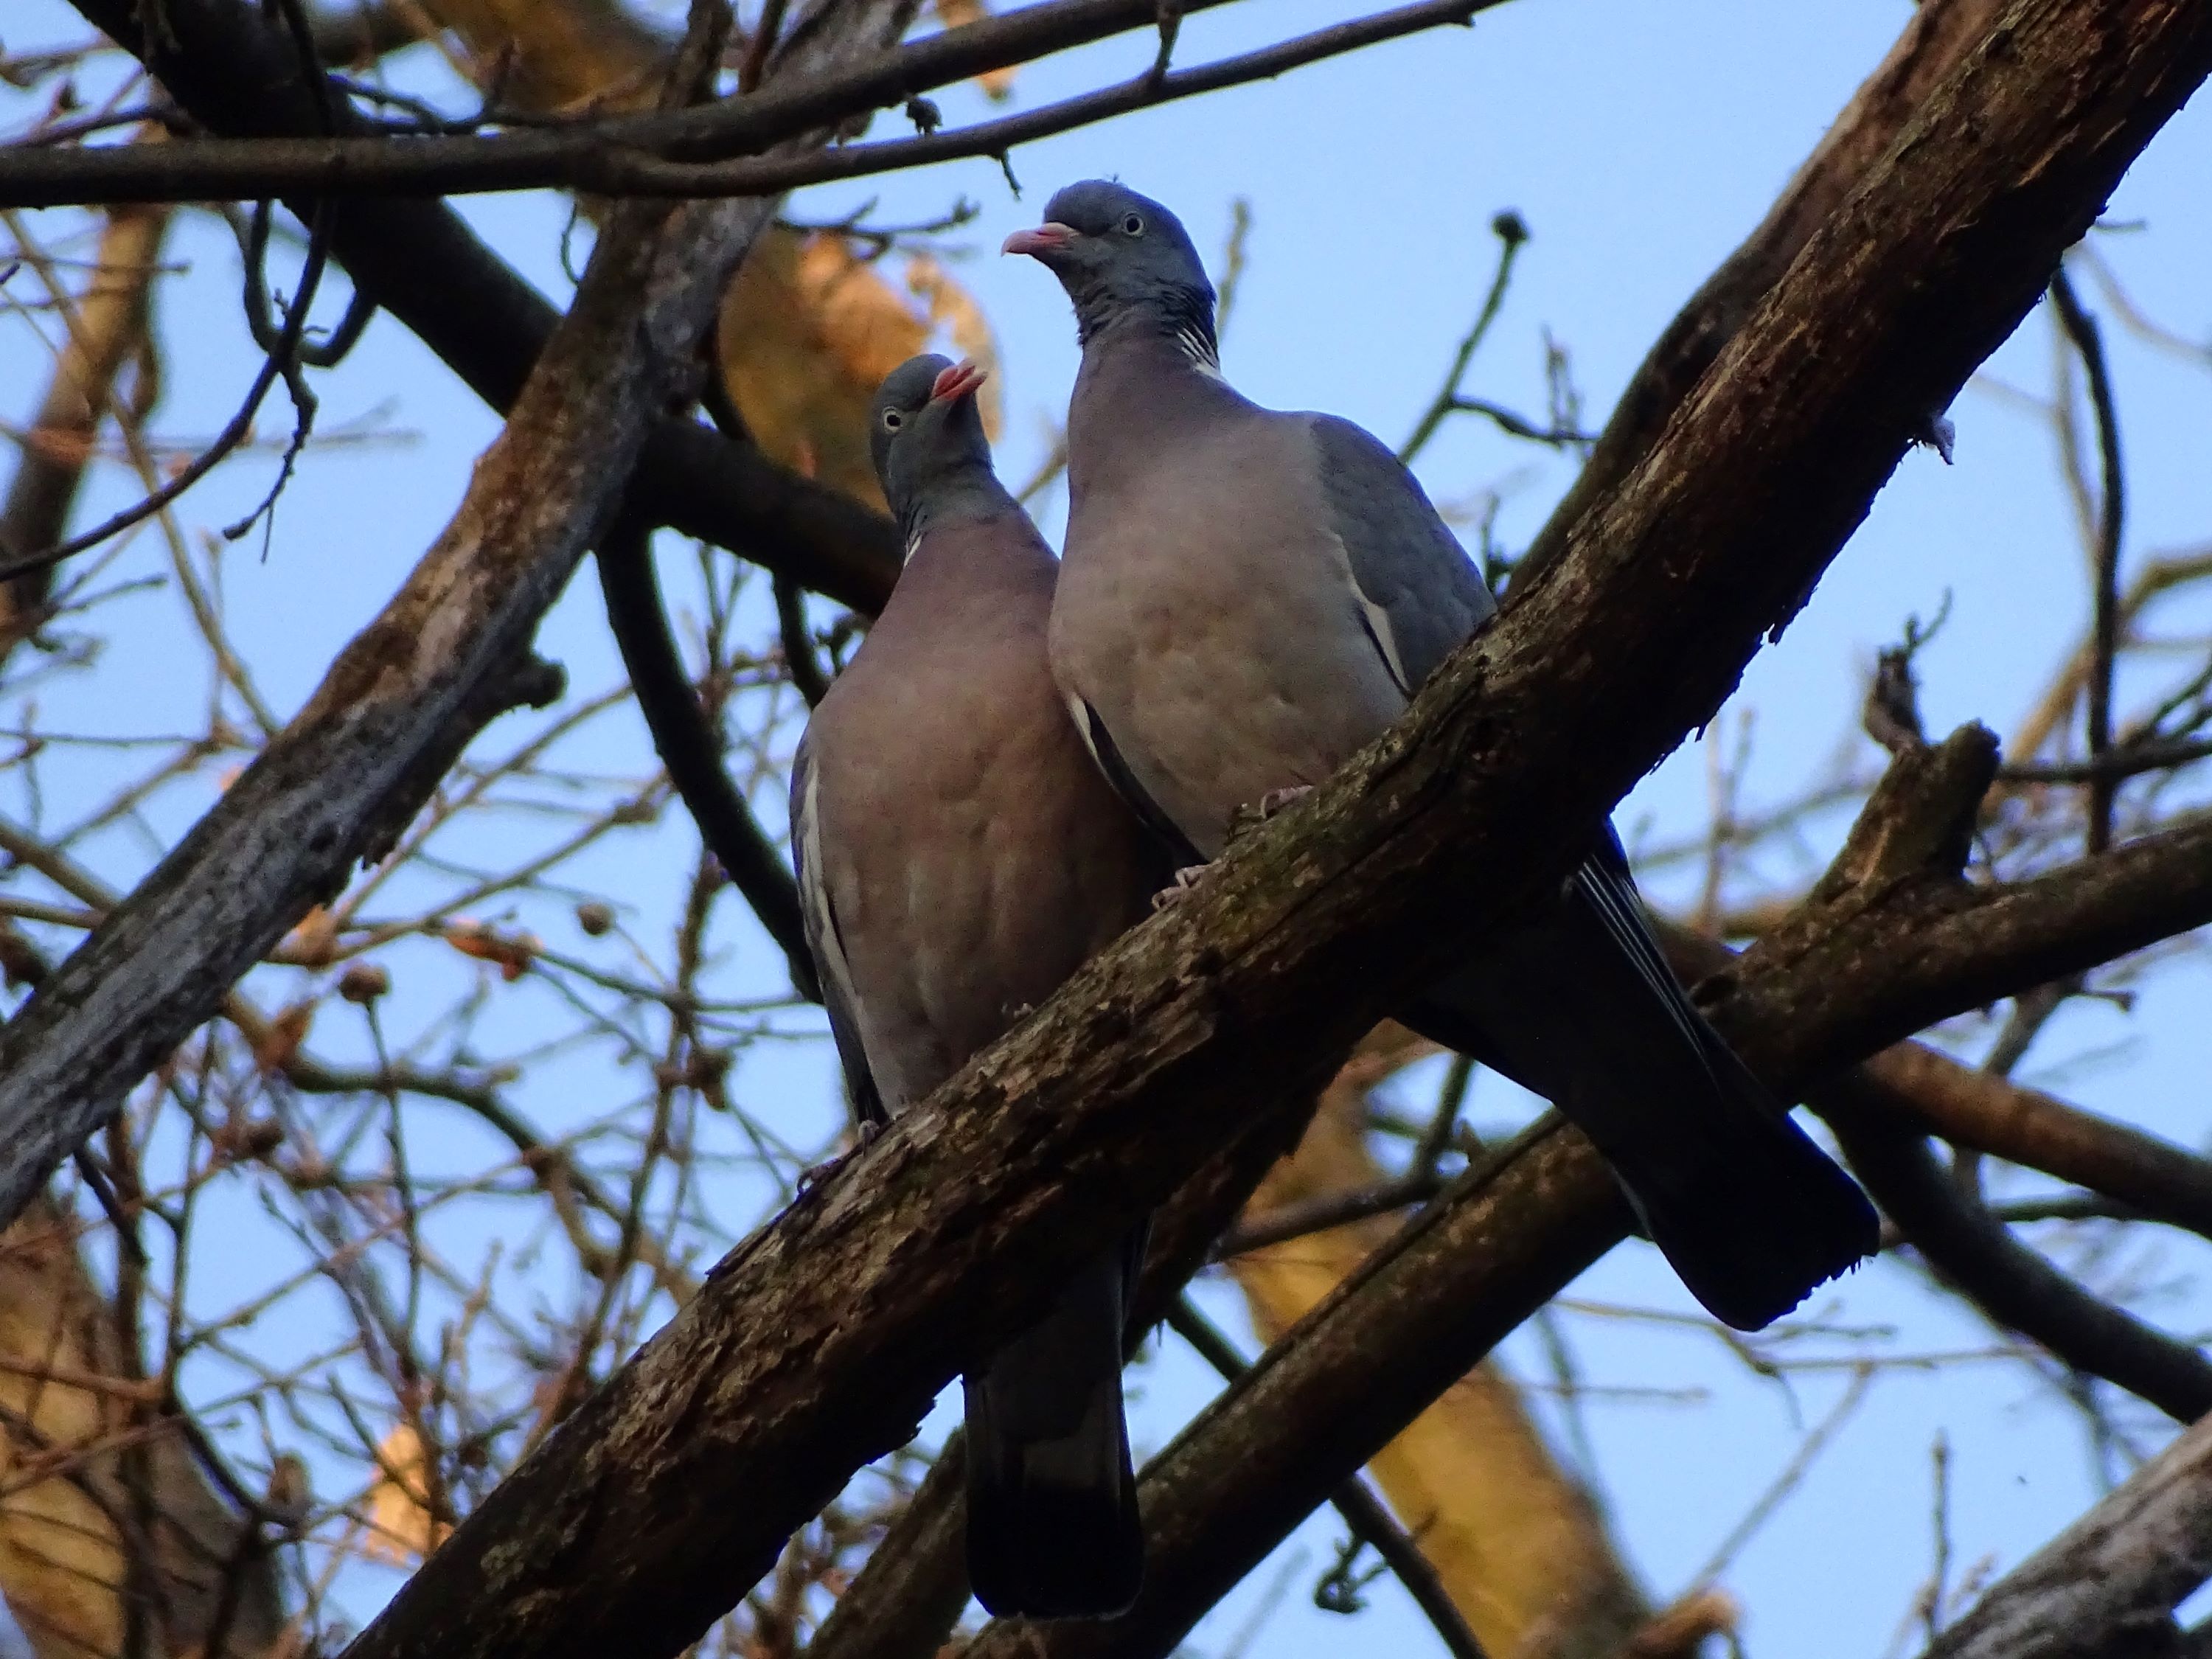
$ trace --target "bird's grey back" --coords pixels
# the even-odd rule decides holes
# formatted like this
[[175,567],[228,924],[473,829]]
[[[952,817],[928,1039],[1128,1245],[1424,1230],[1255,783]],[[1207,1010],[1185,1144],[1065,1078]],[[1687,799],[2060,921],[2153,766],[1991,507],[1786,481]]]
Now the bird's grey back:
[[1064,688],[1083,696],[1129,751],[1137,784],[1204,855],[1217,852],[1233,811],[1289,782],[1319,782],[1397,716],[1413,687],[1490,613],[1490,599],[1476,572],[1396,459],[1368,435],[1328,417],[1265,410],[1186,361],[1171,340],[1101,340],[1087,351],[1070,418],[1071,513],[1064,573],[1052,623],[1054,669]]

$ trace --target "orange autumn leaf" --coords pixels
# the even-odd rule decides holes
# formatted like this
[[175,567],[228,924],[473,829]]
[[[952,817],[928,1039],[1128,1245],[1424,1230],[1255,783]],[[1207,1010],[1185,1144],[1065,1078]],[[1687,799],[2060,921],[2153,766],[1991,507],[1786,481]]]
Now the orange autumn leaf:
[[823,233],[810,236],[779,228],[761,237],[725,297],[717,343],[726,383],[751,437],[769,457],[880,510],[884,505],[868,450],[867,406],[877,386],[891,369],[924,348],[930,325],[870,264],[856,258],[842,238]]
[[[877,508],[884,506],[868,449],[867,406],[882,379],[941,332],[952,349],[994,369],[998,362],[995,340],[979,307],[932,257],[918,254],[908,264],[904,294],[839,234],[777,230],[761,238],[729,290],[719,324],[718,343],[726,383],[754,441],[772,458]],[[995,376],[986,383],[981,408],[988,432],[997,432],[1001,392]]]
[[534,935],[526,933],[504,933],[484,924],[459,919],[447,926],[444,936],[449,946],[464,954],[499,966],[503,980],[511,982],[525,974],[543,946]]
[[[940,24],[950,29],[981,21],[990,14],[983,0],[937,0],[936,9]],[[976,77],[977,83],[992,100],[1001,102],[1012,94],[1015,72],[1011,66],[991,70]]]
[[288,934],[282,948],[286,959],[304,967],[315,968],[326,967],[335,959],[337,937],[337,921],[325,907],[317,904]]
[[312,1025],[317,1006],[313,1000],[303,1000],[287,1006],[271,1018],[252,1044],[256,1065],[263,1075],[270,1075],[283,1070],[295,1057]]
[[564,0],[557,5],[541,0],[417,0],[432,21],[458,35],[467,52],[466,71],[478,86],[497,85],[506,103],[542,112],[643,108],[655,97],[668,45],[615,0]]

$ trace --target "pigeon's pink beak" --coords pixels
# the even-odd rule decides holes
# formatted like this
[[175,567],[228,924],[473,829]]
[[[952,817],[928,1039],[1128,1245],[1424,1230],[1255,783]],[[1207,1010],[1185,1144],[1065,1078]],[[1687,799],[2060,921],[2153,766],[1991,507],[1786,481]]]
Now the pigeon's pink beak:
[[1002,254],[1023,254],[1041,258],[1069,246],[1080,234],[1064,223],[1049,222],[1033,228],[1015,232],[1007,238],[1002,246]]
[[971,394],[978,389],[988,377],[988,372],[971,361],[966,361],[941,371],[933,382],[930,395],[932,401],[945,401]]

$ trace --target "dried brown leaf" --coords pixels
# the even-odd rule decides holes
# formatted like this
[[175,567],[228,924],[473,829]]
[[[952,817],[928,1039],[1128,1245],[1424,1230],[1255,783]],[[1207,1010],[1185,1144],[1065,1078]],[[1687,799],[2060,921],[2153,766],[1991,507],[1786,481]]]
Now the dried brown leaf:
[[458,918],[447,925],[444,935],[447,943],[459,953],[498,965],[504,980],[511,982],[523,975],[543,948],[541,941],[528,933],[505,933],[487,925]]
[[275,1015],[254,1042],[253,1052],[258,1070],[265,1076],[282,1071],[295,1057],[312,1025],[318,1004],[312,999],[291,1004]]
[[616,0],[419,0],[424,12],[459,37],[468,54],[464,67],[478,87],[496,87],[503,102],[539,113],[649,107],[672,46],[635,18]]
[[424,1556],[443,1540],[452,1528],[431,1513],[423,1447],[412,1425],[404,1422],[396,1425],[378,1445],[380,1474],[369,1492],[370,1527],[362,1545],[371,1558],[404,1566]]
[[[990,15],[984,0],[937,0],[936,9],[940,24],[950,29],[981,21]],[[1010,66],[986,72],[976,78],[978,84],[992,100],[1002,101],[1012,93],[1014,70]]]

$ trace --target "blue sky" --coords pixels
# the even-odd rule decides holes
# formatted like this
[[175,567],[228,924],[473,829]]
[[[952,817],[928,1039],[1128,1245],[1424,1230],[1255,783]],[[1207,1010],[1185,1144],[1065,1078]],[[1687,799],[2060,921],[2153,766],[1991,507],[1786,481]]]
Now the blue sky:
[[[1044,271],[994,252],[1065,181],[1111,173],[1179,210],[1202,251],[1223,246],[1233,198],[1251,203],[1250,259],[1223,355],[1228,376],[1263,403],[1331,410],[1401,440],[1431,393],[1492,270],[1492,215],[1516,209],[1534,233],[1469,385],[1486,398],[1540,413],[1545,331],[1566,348],[1594,425],[1674,309],[1751,226],[1911,14],[1905,0],[1772,6],[1744,0],[1516,0],[1479,20],[1295,75],[1024,147],[1012,159],[1023,199],[986,161],[805,194],[793,212],[827,220],[872,200],[885,222],[932,217],[964,195],[981,208],[956,269],[1000,332],[1008,402],[1001,468],[1024,478],[1042,454],[1076,364],[1066,303]],[[1978,717],[2008,732],[2087,611],[2081,559],[2046,428],[1997,389],[1978,387],[1956,404],[1957,465],[1910,455],[1808,611],[1754,664],[1717,731],[1731,748],[1753,717],[1749,799],[1777,800],[1871,750],[1851,732],[1865,670],[1911,615],[1951,617],[1922,664],[1931,729]],[[1954,1560],[2010,1565],[2080,1510],[2099,1480],[2076,1416],[2016,1364],[1887,1371],[1789,1503],[1723,1575],[1744,1603],[1750,1652],[1871,1659],[1885,1650],[1929,1563],[1929,1446],[1940,1429],[1950,1443]],[[402,330],[381,319],[343,368],[319,380],[325,432],[375,416],[422,439],[317,453],[281,506],[267,561],[234,551],[225,567],[234,620],[276,707],[296,708],[337,647],[387,597],[458,503],[493,418]],[[1694,1327],[1573,1313],[1565,1321],[1587,1381],[1613,1389],[1703,1392],[1695,1405],[1650,1397],[1592,1405],[1587,1429],[1620,1536],[1656,1596],[1681,1589],[1844,1390],[1840,1372],[1807,1374],[1793,1403]],[[2083,1103],[2199,1146],[2209,1130],[2205,965],[2191,957],[2162,969],[2130,1014],[2094,1005],[2065,1015],[2027,1069]],[[2201,98],[2159,138],[2113,198],[2099,246],[2143,310],[2192,339],[2212,339],[2212,230],[2201,183],[2212,171],[2212,106]],[[2124,335],[2091,284],[2114,359],[2130,475],[2130,561],[2211,538],[2212,379]],[[245,381],[228,234],[198,216],[171,246],[190,268],[165,303],[166,434],[210,434]],[[42,719],[106,732],[164,730],[175,606],[152,596],[118,612],[125,632],[96,670],[42,689]],[[1462,419],[1424,455],[1421,476],[1443,502],[1500,489],[1502,539],[1525,542],[1570,476],[1564,462]],[[1287,1547],[1306,1555],[1279,1607],[1245,1650],[1256,1655],[1427,1652],[1434,1644],[1393,1587],[1354,1625],[1314,1610],[1306,1595],[1336,1533],[1324,1516]],[[1896,1353],[1990,1348],[1988,1329],[1893,1261],[1857,1274],[1838,1304],[1850,1324],[1894,1326]],[[562,203],[528,196],[471,200],[464,210],[507,257],[559,296]],[[1692,832],[1707,810],[1706,750],[1692,743],[1650,776],[1618,815],[1632,843]],[[1177,56],[1186,64],[1338,19],[1345,6],[1279,0],[1188,19]],[[1204,1395],[1206,1379],[1170,1339],[1138,1374],[1137,1438],[1157,1448]],[[586,694],[619,673],[587,582],[562,602],[540,640]],[[1145,67],[1152,44],[1136,37],[1061,56],[1021,72],[1017,107],[1085,88]],[[1627,1247],[1589,1273],[1576,1298],[1686,1313],[1692,1306],[1647,1249]],[[2152,1306],[2172,1329],[2207,1323],[2197,1246],[2163,1234],[2134,1243],[2148,1277],[2179,1286]],[[737,1086],[831,1101],[826,1044],[748,1052]],[[0,318],[0,385],[12,420],[43,384],[45,349],[16,319]],[[2039,314],[1988,368],[1993,380],[2045,395],[2051,382],[2051,327]],[[191,526],[233,519],[266,487],[267,461],[228,467],[187,501]],[[1288,1556],[1266,1565],[1191,1638],[1210,1659],[1233,1649]],[[3,33],[10,51],[82,34],[53,0],[18,0]],[[777,967],[757,938],[717,970],[732,989],[773,990]],[[635,768],[642,734],[625,710],[596,742]],[[1486,1080],[1477,1091],[1478,1121],[1509,1121],[1526,1106]],[[99,852],[118,884],[143,868],[148,848],[114,841]],[[610,852],[607,880],[636,879],[646,915],[650,859]],[[1828,850],[1820,839],[1764,872],[1784,886]],[[163,803],[163,834],[205,805],[185,790]],[[955,123],[990,107],[964,88],[939,100]],[[1544,1369],[1534,1345],[1516,1339],[1508,1357],[1528,1376]],[[120,503],[129,486],[110,468],[96,499]],[[1210,1285],[1206,1304],[1232,1320],[1234,1293]],[[118,574],[155,568],[143,541]],[[674,829],[641,845],[681,848]],[[745,1219],[736,1186],[725,1224]]]

